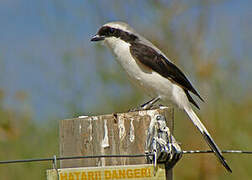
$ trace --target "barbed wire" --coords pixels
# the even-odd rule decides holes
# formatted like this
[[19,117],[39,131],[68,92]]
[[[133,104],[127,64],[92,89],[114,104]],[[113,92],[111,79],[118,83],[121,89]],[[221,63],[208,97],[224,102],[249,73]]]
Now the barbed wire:
[[[81,156],[72,156],[56,157],[55,155],[51,158],[38,158],[26,159],[8,160],[0,161],[0,164],[20,163],[35,162],[49,161],[62,160],[69,160],[78,159],[97,158],[117,158],[138,157],[148,157],[156,155],[153,153],[145,153],[147,154],[143,154],[125,155],[99,155]],[[213,151],[211,150],[184,150],[186,151],[181,151],[182,154],[198,154],[213,153]],[[243,154],[252,154],[252,151],[233,150],[223,150],[220,152],[224,153]]]

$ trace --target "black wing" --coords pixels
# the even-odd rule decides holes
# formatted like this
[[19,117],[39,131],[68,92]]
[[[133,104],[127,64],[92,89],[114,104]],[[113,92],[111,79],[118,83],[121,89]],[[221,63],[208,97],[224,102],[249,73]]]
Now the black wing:
[[199,94],[194,88],[186,77],[181,70],[177,67],[161,54],[160,54],[152,48],[143,44],[135,42],[136,43],[131,43],[130,50],[132,56],[145,65],[153,70],[157,72],[164,77],[167,78],[177,84],[184,89],[185,92],[190,102],[194,104],[197,108],[198,106],[192,98],[188,92],[189,91],[193,93],[197,96],[204,102],[204,101]]

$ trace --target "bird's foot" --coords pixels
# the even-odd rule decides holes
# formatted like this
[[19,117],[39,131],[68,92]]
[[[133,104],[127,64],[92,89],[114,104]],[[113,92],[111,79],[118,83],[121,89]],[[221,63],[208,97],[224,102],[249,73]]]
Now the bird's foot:
[[154,109],[158,109],[163,107],[167,107],[161,104],[156,104],[154,105],[150,108],[150,110]]
[[[160,100],[159,96],[158,98],[157,96],[156,98],[154,98],[147,102],[135,108],[131,108],[128,112],[131,112],[145,110],[156,109],[157,107],[156,105],[154,105],[156,102]],[[159,107],[161,106],[158,106],[158,108]]]

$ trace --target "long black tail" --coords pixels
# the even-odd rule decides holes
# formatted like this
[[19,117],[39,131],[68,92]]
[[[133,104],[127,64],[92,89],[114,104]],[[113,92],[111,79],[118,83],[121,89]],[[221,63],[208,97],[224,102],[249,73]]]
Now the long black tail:
[[216,144],[205,127],[201,122],[200,120],[194,112],[191,107],[187,108],[184,108],[185,112],[186,112],[193,123],[196,126],[203,136],[205,140],[209,146],[214,152],[216,156],[218,159],[226,169],[227,171],[232,172],[231,168],[228,165],[221,152],[221,151]]

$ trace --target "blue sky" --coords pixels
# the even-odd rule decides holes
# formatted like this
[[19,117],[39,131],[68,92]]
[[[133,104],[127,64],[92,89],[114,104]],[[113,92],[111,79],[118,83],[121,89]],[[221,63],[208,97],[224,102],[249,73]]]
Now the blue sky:
[[[128,22],[137,29],[143,30],[149,26],[156,32],[160,31],[155,28],[155,16],[159,15],[157,10],[152,8],[147,4],[140,0],[135,6],[134,1],[129,1],[128,5],[124,6],[122,12],[118,12],[112,7],[120,6],[120,3],[112,4],[107,1],[83,1],[77,0],[73,1],[29,0],[0,1],[0,20],[1,24],[0,33],[0,89],[4,89],[6,98],[5,101],[5,106],[20,110],[27,108],[31,111],[34,119],[41,120],[57,117],[58,118],[68,118],[70,115],[67,109],[68,102],[75,102],[83,112],[88,111],[89,105],[95,106],[95,102],[98,101],[101,93],[101,81],[97,75],[94,60],[96,56],[96,49],[94,45],[90,43],[89,39],[104,22],[121,19]],[[252,56],[252,36],[252,5],[251,1],[247,0],[238,1],[230,0],[212,6],[210,10],[211,14],[210,19],[208,42],[207,46],[209,50],[212,48],[221,47],[223,42],[232,44],[232,52],[231,56],[244,65],[242,67],[241,78],[245,85],[252,75],[252,64],[250,59]],[[15,101],[15,95],[17,91],[27,92],[28,98],[25,104]],[[177,23],[186,16],[190,16],[192,21],[197,13],[197,5],[195,8],[176,18]],[[114,62],[112,56],[104,50],[104,54],[109,68]],[[224,41],[215,37],[216,33],[222,33],[224,36],[229,34],[230,39]],[[76,96],[79,92],[81,99]],[[72,57],[71,62],[67,61]]]

